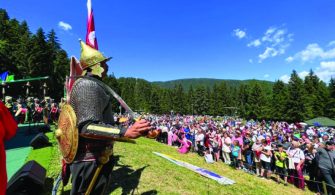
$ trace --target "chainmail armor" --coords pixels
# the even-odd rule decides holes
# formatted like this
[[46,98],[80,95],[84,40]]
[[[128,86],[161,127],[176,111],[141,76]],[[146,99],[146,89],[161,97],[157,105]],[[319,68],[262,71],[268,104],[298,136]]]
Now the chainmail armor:
[[94,81],[83,78],[76,80],[73,86],[70,97],[70,103],[74,110],[76,114],[78,127],[82,127],[82,124],[88,121],[98,121],[103,122],[109,124],[113,124],[113,114],[110,108],[110,96],[106,94],[106,93],[102,87]]

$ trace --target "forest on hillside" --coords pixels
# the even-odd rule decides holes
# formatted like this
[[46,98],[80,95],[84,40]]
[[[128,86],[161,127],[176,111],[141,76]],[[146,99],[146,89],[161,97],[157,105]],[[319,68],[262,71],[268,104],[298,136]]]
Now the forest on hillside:
[[[129,78],[117,78],[113,75],[104,78],[105,83],[112,87],[127,103],[133,110],[161,114],[177,113],[182,114],[219,115],[235,115],[246,118],[296,121],[301,121],[319,116],[327,116],[334,119],[335,113],[335,80],[331,79],[328,85],[319,79],[312,71],[302,80],[294,69],[288,84],[278,81],[271,83],[264,81],[251,80],[246,82],[228,81],[220,80],[206,84],[187,80],[183,82],[171,84],[157,83],[152,83],[143,79]],[[0,9],[0,73],[6,71],[15,76],[15,79],[49,76],[48,85],[48,95],[58,100],[64,95],[64,81],[69,72],[69,60],[68,55],[61,45],[54,30],[47,33],[40,27],[35,34],[31,32],[26,21],[19,21],[10,18],[6,10]],[[10,86],[5,92],[15,97],[24,95],[23,86]],[[31,90],[31,95],[36,97],[41,96],[41,83],[35,81]],[[114,101],[113,105],[115,112],[119,110],[118,102]]]

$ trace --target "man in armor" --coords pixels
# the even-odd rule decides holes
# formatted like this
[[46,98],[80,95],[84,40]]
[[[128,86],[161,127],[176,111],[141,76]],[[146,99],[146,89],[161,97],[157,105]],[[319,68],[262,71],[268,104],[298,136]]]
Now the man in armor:
[[85,77],[77,79],[73,85],[70,95],[70,103],[76,115],[79,134],[79,138],[78,149],[74,161],[70,164],[70,168],[72,175],[72,187],[71,194],[81,194],[86,193],[97,169],[99,165],[104,164],[92,189],[91,194],[106,194],[106,187],[110,179],[113,166],[113,161],[109,158],[113,152],[113,140],[123,138],[128,138],[135,139],[147,133],[151,128],[150,123],[145,120],[136,121],[132,126],[127,129],[121,125],[117,126],[114,121],[111,103],[111,98],[104,88],[101,84],[89,78],[90,77],[100,80],[107,75],[108,67],[106,63],[110,58],[105,57],[97,50],[87,46],[84,42],[80,41],[81,47],[81,51],[80,64],[83,70],[83,74]]

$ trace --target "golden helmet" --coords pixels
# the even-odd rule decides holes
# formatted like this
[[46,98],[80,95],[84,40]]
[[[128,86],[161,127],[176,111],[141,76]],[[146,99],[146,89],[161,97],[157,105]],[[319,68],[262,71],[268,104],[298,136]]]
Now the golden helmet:
[[111,57],[107,58],[100,52],[97,50],[87,45],[82,41],[80,39],[81,50],[80,63],[82,67],[82,69],[86,69],[87,68],[95,65],[103,61],[107,61],[111,59]]

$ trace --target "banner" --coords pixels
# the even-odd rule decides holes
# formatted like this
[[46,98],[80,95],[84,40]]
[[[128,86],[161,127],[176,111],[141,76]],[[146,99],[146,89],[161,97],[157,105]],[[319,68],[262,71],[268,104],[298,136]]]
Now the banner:
[[95,33],[95,29],[93,13],[92,5],[91,0],[88,0],[87,3],[88,14],[87,29],[86,40],[86,44],[95,49],[98,50],[98,46],[96,37]]
[[173,163],[183,167],[191,170],[201,175],[214,180],[223,185],[231,185],[235,183],[235,181],[225,177],[219,175],[206,169],[201,168],[191,164],[174,158],[165,154],[163,154],[156,152],[152,152],[155,154]]
[[9,82],[14,81],[14,75],[8,75],[6,79],[6,82]]
[[1,73],[0,76],[0,80],[2,81],[6,81],[8,75],[8,71]]

